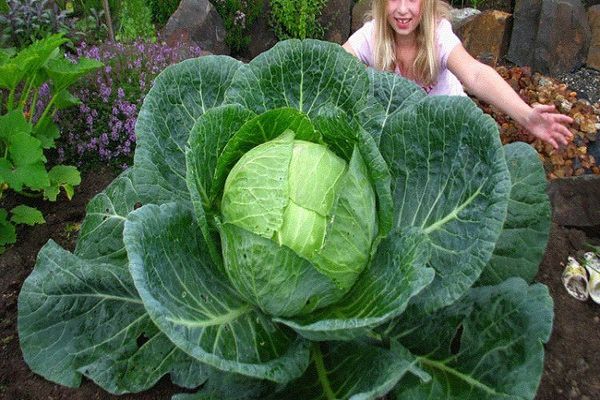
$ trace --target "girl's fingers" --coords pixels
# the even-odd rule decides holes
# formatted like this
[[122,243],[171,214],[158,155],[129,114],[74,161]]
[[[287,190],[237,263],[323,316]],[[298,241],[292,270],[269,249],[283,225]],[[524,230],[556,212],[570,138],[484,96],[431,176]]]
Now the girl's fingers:
[[553,105],[546,105],[538,104],[540,105],[536,105],[533,107],[541,112],[555,112],[556,110],[555,106]]

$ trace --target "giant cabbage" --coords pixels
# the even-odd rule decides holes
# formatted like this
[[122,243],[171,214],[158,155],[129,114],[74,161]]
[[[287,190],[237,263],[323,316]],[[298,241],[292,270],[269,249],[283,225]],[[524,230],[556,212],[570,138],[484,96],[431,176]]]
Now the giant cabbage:
[[225,56],[207,56],[168,67],[156,80],[141,109],[136,128],[138,140],[133,166],[90,202],[75,251],[70,253],[51,241],[41,249],[34,269],[23,285],[19,298],[18,331],[25,360],[34,372],[61,385],[77,387],[84,376],[114,395],[146,390],[168,373],[175,384],[195,391],[174,398],[371,399],[387,394],[388,398],[533,399],[543,368],[543,343],[549,339],[553,314],[548,290],[542,284],[529,285],[547,241],[549,212],[543,171],[534,151],[525,144],[500,145],[496,124],[465,97],[428,97],[421,89],[396,75],[367,69],[337,45],[313,40],[281,42],[246,65]]

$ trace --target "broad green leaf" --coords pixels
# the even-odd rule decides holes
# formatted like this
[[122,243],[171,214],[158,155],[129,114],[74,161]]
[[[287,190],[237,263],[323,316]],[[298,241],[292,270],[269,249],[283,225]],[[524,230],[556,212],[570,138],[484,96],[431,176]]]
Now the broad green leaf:
[[381,137],[392,114],[414,104],[423,99],[426,95],[424,91],[413,82],[394,73],[378,71],[372,68],[367,69],[371,87],[369,92],[374,94],[369,97],[369,107],[358,115],[360,121],[363,128],[368,131],[379,145]]
[[17,167],[32,165],[41,162],[45,162],[46,160],[43,153],[43,149],[39,140],[25,133],[18,133],[11,136],[9,140],[9,146],[8,151],[13,164]]
[[211,204],[220,199],[227,176],[234,165],[246,152],[260,144],[275,139],[288,129],[294,132],[295,139],[310,141],[316,143],[320,141],[320,137],[315,131],[308,117],[302,113],[292,108],[281,108],[267,111],[249,120],[233,135],[229,139],[219,156],[210,193]]
[[177,200],[190,200],[186,181],[185,148],[187,144],[190,132],[196,121],[207,110],[217,107],[223,103],[224,93],[231,83],[235,71],[240,67],[241,63],[231,58],[222,56],[208,56],[182,62],[167,68],[157,77],[152,88],[146,96],[136,124],[137,144],[134,158],[135,170],[135,178],[142,201],[146,203],[160,203]]
[[543,369],[543,343],[548,341],[552,327],[552,300],[545,286],[538,284],[531,286],[519,278],[512,278],[499,285],[472,289],[464,299],[449,307],[430,314],[404,314],[391,332],[391,336],[398,340],[416,356],[418,363],[433,379],[426,385],[414,378],[404,378],[394,390],[393,399],[423,399],[442,398],[451,400],[484,399],[534,399]]
[[50,185],[50,183],[44,163],[40,162],[33,164],[15,167],[7,160],[0,159],[0,176],[9,186],[11,188],[17,191],[22,190],[23,186],[36,190],[41,190]]
[[124,238],[130,264],[130,268],[137,289],[151,318],[173,343],[198,360],[222,370],[279,382],[286,382],[301,375],[308,363],[308,345],[288,330],[279,328],[267,317],[239,298],[226,279],[212,263],[202,236],[193,220],[191,211],[176,202],[160,206],[147,205],[129,214],[125,223]]
[[72,198],[74,191],[73,187],[79,185],[81,181],[80,174],[76,167],[63,165],[56,165],[47,173],[50,180],[50,186],[44,189],[44,196],[51,201],[55,201],[61,187],[64,188],[66,195],[69,200]]
[[18,108],[7,113],[7,114],[0,116],[0,139],[6,143],[11,143],[11,137],[18,135],[29,135],[32,130],[32,125],[26,120],[22,109]]
[[358,145],[361,156],[366,164],[369,177],[377,197],[377,205],[379,236],[383,237],[387,235],[391,228],[393,216],[393,203],[390,188],[391,179],[389,170],[372,136],[354,122],[349,123],[348,118],[342,110],[334,107],[322,107],[317,115],[312,119],[316,128],[323,136],[328,144],[332,145],[332,151],[348,160],[350,159],[355,145]]
[[538,154],[532,146],[517,142],[504,146],[512,184],[506,219],[492,257],[477,283],[479,285],[497,284],[513,276],[520,277],[531,283],[536,274],[547,244],[549,235],[551,216],[550,202],[546,193],[547,183],[543,167]]
[[42,213],[38,209],[24,205],[19,205],[11,210],[12,215],[11,220],[14,224],[26,224],[32,226],[36,224],[41,224],[46,223]]
[[[345,290],[352,286],[361,272],[370,261],[371,249],[378,232],[376,196],[370,182],[364,161],[356,146],[345,172],[338,182],[336,190],[336,200],[331,213],[333,221],[328,225],[325,239],[321,247],[317,250],[312,259],[315,266],[319,271],[333,280],[337,286]],[[320,181],[325,173],[324,168],[317,167],[316,172],[309,181]],[[308,166],[303,168],[295,168],[299,173],[298,180],[303,180],[302,175],[307,173]],[[300,219],[296,225],[301,225],[304,221]],[[309,185],[316,186],[316,182]]]
[[59,46],[69,41],[67,39],[62,37],[62,34],[55,34],[46,37],[43,39],[35,42],[29,46],[21,50],[17,54],[12,60],[26,76],[30,76],[34,74],[50,60],[59,57]]
[[366,99],[369,93],[369,80],[365,67],[354,57],[349,54],[338,45],[315,40],[288,40],[276,44],[272,49],[259,55],[237,72],[232,85],[227,94],[227,102],[241,104],[259,114],[272,109],[284,107],[295,108],[311,117],[323,106],[336,106],[344,111],[351,117],[359,113],[367,104]]
[[202,383],[202,370],[194,361],[176,348],[156,328],[146,313],[142,303],[137,294],[126,266],[102,263],[94,260],[84,260],[64,250],[53,241],[49,241],[40,251],[34,271],[24,282],[18,301],[18,332],[24,359],[32,370],[50,381],[71,387],[79,386],[82,374],[88,377],[106,390],[115,394],[145,390],[153,385],[164,375],[172,371],[180,374],[183,369],[195,368],[199,374],[195,381],[189,381],[190,385]]
[[57,109],[65,109],[77,105],[81,104],[81,100],[66,89],[64,89],[56,94],[56,99],[54,103]]
[[313,343],[312,350],[312,363],[305,374],[298,380],[291,383],[282,391],[269,396],[269,400],[282,399],[325,400],[336,399],[375,400],[388,393],[417,361],[406,352],[403,356],[395,352],[358,341],[350,342],[334,342],[326,344]]
[[217,264],[222,264],[218,243],[217,233],[211,228],[212,220],[220,206],[211,196],[213,190],[213,177],[216,172],[217,160],[231,136],[247,121],[255,114],[239,105],[224,105],[209,110],[200,116],[190,133],[188,148],[186,152],[186,177],[189,194],[194,208],[196,220],[204,236],[213,260]]
[[184,393],[172,396],[171,400],[219,400],[223,399],[232,400],[265,400],[269,394],[276,390],[276,384],[269,381],[254,379],[238,374],[218,371],[209,375],[206,382],[198,392],[194,393]]
[[53,120],[51,115],[48,115],[43,119],[37,122],[36,125],[31,133],[33,137],[34,137],[40,141],[43,148],[45,149],[54,148],[55,146],[55,140],[60,137],[60,132],[57,124]]
[[8,212],[4,208],[0,208],[0,254],[5,251],[5,246],[16,242],[16,231],[14,226],[8,219]]
[[[9,61],[1,65],[0,66],[0,88],[10,90],[15,89],[18,85],[24,78],[27,72],[23,71],[21,66],[14,62],[13,60],[9,60]],[[29,59],[32,60],[33,56]]]
[[86,208],[86,216],[82,223],[75,251],[76,255],[85,259],[95,259],[121,265],[127,265],[127,258],[122,235],[126,216],[137,207],[141,205],[138,193],[131,179],[132,171],[130,169],[125,171],[110,184],[105,190],[94,197],[88,204]]
[[232,285],[240,296],[244,298],[249,302],[256,305],[268,315],[285,316],[308,312],[318,307],[322,307],[339,299],[343,293],[339,291],[331,280],[317,271],[315,267],[308,261],[301,257],[288,247],[279,245],[274,241],[249,232],[232,224],[223,224],[220,229],[226,272]]
[[432,96],[391,115],[382,135],[380,148],[392,174],[392,190],[395,206],[395,225],[399,228],[416,227],[428,235],[432,246],[432,256],[428,265],[436,270],[436,276],[433,283],[414,299],[415,307],[433,310],[452,303],[466,292],[478,278],[490,258],[504,221],[510,186],[510,179],[495,122],[487,116],[468,98]]
[[71,61],[64,57],[58,57],[49,60],[46,64],[46,71],[51,80],[52,80],[53,88],[59,96],[59,101],[61,105],[65,105],[65,102],[72,103],[73,96],[67,93],[65,95],[64,90],[66,89],[82,77],[93,71],[97,70],[103,66],[102,62],[96,60],[83,57],[79,58],[77,63],[73,64]]
[[413,230],[392,233],[381,243],[371,265],[359,277],[356,283],[343,299],[335,304],[302,317],[287,319],[280,318],[276,320],[291,327],[303,336],[312,340],[346,340],[365,335],[373,328],[380,325],[403,312],[410,299],[431,283],[434,275],[433,270],[425,266],[429,256],[429,247],[426,237],[420,232]]

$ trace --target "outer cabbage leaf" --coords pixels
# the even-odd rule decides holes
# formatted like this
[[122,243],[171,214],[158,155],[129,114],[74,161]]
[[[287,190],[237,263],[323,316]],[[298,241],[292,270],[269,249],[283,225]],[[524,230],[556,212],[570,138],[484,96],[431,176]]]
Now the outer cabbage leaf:
[[185,148],[190,132],[196,121],[204,112],[222,104],[225,91],[231,83],[235,72],[242,63],[224,55],[187,60],[167,68],[157,77],[152,88],[146,96],[136,124],[136,132],[138,138],[134,160],[135,168],[135,180],[143,202],[160,204],[168,201],[189,200],[189,195],[186,180]]
[[415,364],[416,360],[407,352],[401,355],[397,352],[378,347],[359,341],[350,342],[335,342],[320,345],[324,350],[319,349],[319,344],[313,344],[312,359],[313,363],[300,379],[291,383],[286,389],[270,396],[269,400],[282,399],[324,400],[333,399],[349,399],[358,400],[377,399],[389,392],[396,384]]
[[409,106],[413,105],[425,97],[426,93],[418,86],[414,83],[394,73],[378,71],[372,68],[367,69],[371,87],[370,92],[374,95],[369,97],[370,106],[358,115],[361,124],[372,136],[378,145],[380,142],[381,136],[388,122],[390,115]]
[[218,206],[210,199],[213,188],[213,180],[218,158],[231,136],[248,120],[254,116],[252,112],[238,105],[225,105],[209,110],[199,117],[190,134],[186,154],[186,177],[189,193],[195,213],[196,220],[203,234],[213,261],[218,265],[222,264],[218,243],[219,241],[217,233],[211,227],[212,220],[217,212]]
[[288,40],[276,44],[272,49],[259,55],[248,64],[239,69],[226,95],[227,102],[239,103],[259,114],[272,109],[283,107],[289,107],[298,109],[311,117],[323,106],[336,106],[343,110],[352,118],[368,106],[367,99],[369,92],[369,79],[364,65],[336,44],[313,40]]
[[389,170],[378,148],[374,138],[370,135],[359,125],[354,121],[348,122],[348,117],[340,108],[328,106],[320,109],[316,116],[312,118],[316,128],[323,135],[324,139],[335,153],[346,160],[350,160],[355,147],[357,147],[367,167],[369,178],[377,197],[377,205],[379,236],[384,238],[391,229],[393,216],[393,204],[390,189],[391,178]]
[[[25,360],[33,371],[54,382],[71,387],[79,386],[82,374],[88,377],[106,390],[114,394],[142,391],[154,385],[163,375],[172,372],[177,382],[189,387],[198,386],[205,378],[205,367],[180,351],[158,331],[146,313],[126,267],[121,265],[106,264],[92,260],[85,260],[69,253],[51,241],[40,250],[34,271],[25,281],[19,296],[18,332]],[[137,340],[142,337],[149,338],[145,344],[138,346]],[[186,370],[194,372],[186,377],[181,374]]]
[[134,283],[151,318],[173,343],[198,360],[223,370],[279,382],[286,382],[302,374],[308,363],[308,345],[291,332],[280,328],[250,305],[240,299],[226,279],[211,262],[202,236],[196,227],[191,211],[176,202],[159,206],[147,205],[129,214],[125,224],[124,237]]
[[540,284],[528,286],[526,282],[518,278],[512,278],[499,285],[472,289],[465,298],[449,307],[430,314],[404,314],[398,321],[398,325],[391,330],[391,336],[408,348],[416,357],[419,364],[433,378],[429,383],[423,383],[412,377],[404,378],[395,389],[392,398],[430,399],[439,398],[462,400],[473,399],[534,399],[543,369],[543,343],[548,341],[552,327],[552,300],[546,287]]
[[392,114],[384,130],[380,147],[392,175],[392,190],[395,206],[395,227],[418,227],[429,236],[432,247],[432,256],[428,265],[436,269],[436,277],[431,285],[413,300],[417,307],[433,310],[449,304],[459,298],[473,285],[490,258],[504,221],[510,185],[509,175],[495,122],[466,98],[433,96],[425,98],[415,105]]
[[542,164],[535,149],[528,144],[517,142],[504,146],[512,184],[506,220],[490,261],[476,284],[485,285],[497,284],[513,276],[521,277],[530,283],[535,276],[544,253],[549,236],[551,213],[550,203],[546,192],[547,182]]
[[122,265],[127,265],[127,257],[122,238],[123,227],[127,214],[140,204],[139,196],[131,179],[131,169],[122,173],[102,192],[94,197],[88,204],[86,208],[86,216],[81,226],[75,252],[78,257]]
[[429,256],[429,247],[426,237],[421,233],[413,230],[392,233],[381,243],[371,265],[359,277],[356,283],[344,298],[335,304],[302,317],[290,319],[274,319],[293,328],[303,336],[312,340],[346,340],[368,334],[371,329],[387,321],[403,312],[411,298],[432,282],[434,274],[433,270],[425,266]]

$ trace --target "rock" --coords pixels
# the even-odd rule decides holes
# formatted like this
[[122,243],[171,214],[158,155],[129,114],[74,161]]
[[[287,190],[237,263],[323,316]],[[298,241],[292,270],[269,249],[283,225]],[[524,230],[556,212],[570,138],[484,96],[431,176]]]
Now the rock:
[[590,7],[587,12],[588,20],[591,32],[591,36],[590,45],[586,60],[586,65],[591,68],[598,70],[600,70],[600,4]]
[[252,59],[258,55],[274,46],[277,42],[277,38],[274,33],[269,24],[270,8],[270,4],[268,0],[263,0],[263,9],[261,14],[254,23],[249,34],[251,39],[249,45],[248,43],[247,52],[243,54],[245,58]]
[[324,40],[341,44],[345,42],[350,35],[351,25],[351,17],[353,0],[328,0],[318,19],[320,23],[325,29],[325,33]]
[[589,44],[591,34],[582,0],[517,0],[515,6],[512,35],[507,58],[518,65],[528,65],[540,72],[554,75],[565,72],[569,72],[583,65]]
[[358,0],[354,5],[352,9],[351,29],[351,33],[353,33],[363,26],[364,22],[366,22],[367,15],[371,12],[372,0]]
[[454,32],[457,32],[461,27],[464,24],[475,16],[480,14],[482,12],[476,9],[466,7],[468,8],[451,9],[450,20]]
[[455,32],[458,35],[466,49],[472,56],[489,65],[496,66],[498,60],[504,56],[508,48],[512,21],[511,14],[505,12],[494,10],[487,10],[466,20]]
[[513,27],[511,36],[511,40],[507,57],[511,61],[521,66],[528,65],[532,66],[533,58],[533,47],[536,41],[540,15],[541,11],[542,0],[516,0],[513,15]]
[[600,176],[594,175],[584,175],[582,176],[552,180],[549,185],[548,192],[552,206],[553,213],[552,220],[559,225],[563,225],[579,227],[591,227],[600,225],[600,195]]
[[536,50],[534,61],[540,71],[554,74],[575,70],[584,64],[590,42],[591,34],[584,7],[580,0],[545,0],[542,5]]
[[216,10],[208,0],[182,0],[179,6],[175,12],[169,19],[164,29],[164,33],[167,43],[172,43],[183,40],[200,46],[202,50],[205,50],[215,54],[229,54],[229,49],[224,41],[226,33],[222,20]]

